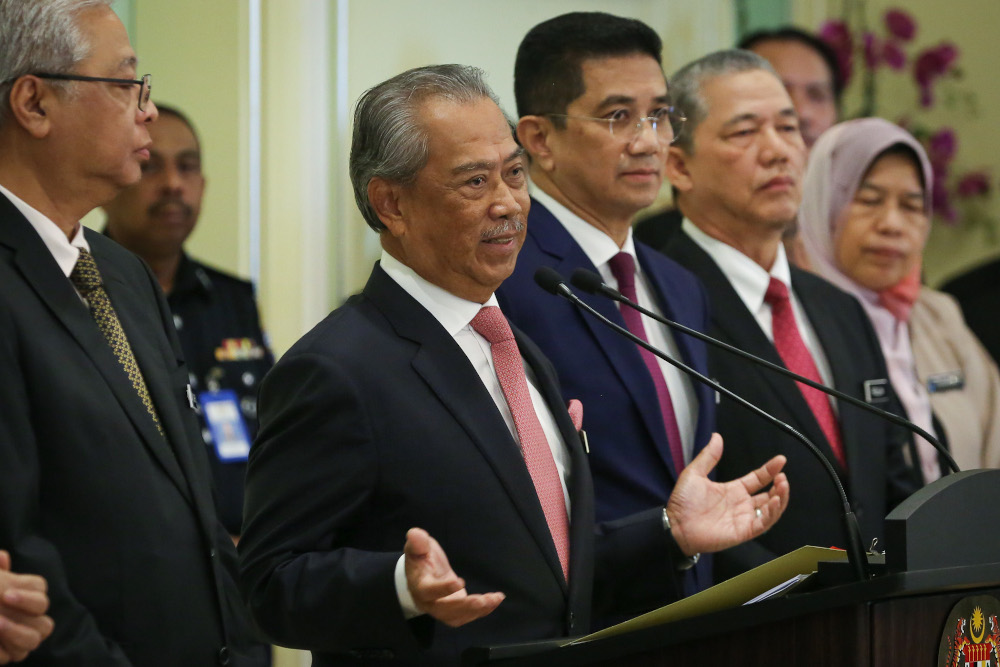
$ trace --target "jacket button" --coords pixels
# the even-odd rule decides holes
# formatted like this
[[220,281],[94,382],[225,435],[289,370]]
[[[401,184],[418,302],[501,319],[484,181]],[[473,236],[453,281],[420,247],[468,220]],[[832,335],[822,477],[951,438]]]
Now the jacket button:
[[571,635],[575,628],[575,616],[574,612],[570,611],[569,614],[569,631]]
[[230,655],[228,647],[224,646],[218,651],[217,660],[218,664],[224,666],[230,664]]

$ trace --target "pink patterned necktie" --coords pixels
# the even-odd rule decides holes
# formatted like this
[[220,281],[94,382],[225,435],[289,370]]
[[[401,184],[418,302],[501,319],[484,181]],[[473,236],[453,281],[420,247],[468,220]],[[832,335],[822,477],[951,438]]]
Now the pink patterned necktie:
[[559,474],[549,445],[532,404],[521,356],[508,322],[498,307],[488,306],[481,309],[471,323],[472,328],[490,343],[495,368],[504,396],[511,411],[525,461],[555,545],[564,575],[568,581],[569,546],[568,517]]
[[[668,442],[677,475],[684,469],[685,464],[679,429],[670,393],[662,371],[655,355],[638,345],[637,347],[653,382],[657,395]],[[609,259],[610,268],[618,284],[618,289],[622,295],[634,302],[638,303],[635,285],[635,266],[633,257],[629,253],[621,252]],[[640,312],[622,303],[620,310],[629,332],[649,343]]]
[[[795,320],[787,287],[782,281],[772,277],[763,300],[771,306],[773,339],[779,355],[789,370],[817,382],[822,382],[821,378],[813,358],[801,337]],[[822,392],[797,382],[798,387],[818,422],[822,431],[841,466],[846,469],[847,464],[838,424],[827,396]]]

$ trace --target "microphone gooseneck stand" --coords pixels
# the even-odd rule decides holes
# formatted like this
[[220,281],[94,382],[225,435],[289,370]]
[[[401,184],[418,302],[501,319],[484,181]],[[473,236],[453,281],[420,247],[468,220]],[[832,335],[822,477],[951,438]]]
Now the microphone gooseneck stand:
[[879,408],[859,399],[795,373],[782,366],[773,363],[679,323],[659,315],[637,304],[603,282],[601,276],[587,269],[579,268],[573,272],[571,281],[574,286],[590,294],[601,295],[624,304],[669,327],[733,354],[839,399],[849,404],[877,415],[920,436],[929,442],[944,459],[953,472],[961,471],[950,453],[937,439],[912,422],[891,412]]
[[858,581],[867,581],[870,577],[867,557],[863,545],[859,526],[839,477],[827,457],[805,436],[788,424],[778,419],[690,367],[659,350],[626,329],[608,319],[576,296],[554,269],[542,266],[534,274],[535,282],[546,291],[566,299],[630,340],[687,374],[745,407],[802,443],[820,462],[836,486],[844,509],[844,522],[848,540],[847,549],[848,559]]

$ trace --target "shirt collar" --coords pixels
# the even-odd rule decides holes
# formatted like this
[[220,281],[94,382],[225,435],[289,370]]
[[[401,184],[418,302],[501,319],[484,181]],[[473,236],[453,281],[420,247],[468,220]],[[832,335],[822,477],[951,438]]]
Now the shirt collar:
[[779,243],[776,258],[770,272],[766,271],[754,261],[735,248],[706,234],[688,219],[684,218],[682,228],[715,262],[751,312],[758,312],[764,302],[764,297],[772,277],[781,281],[791,292],[791,279],[790,270],[783,244]]
[[629,229],[623,247],[619,248],[616,242],[604,232],[586,221],[571,211],[548,194],[536,187],[532,187],[532,196],[548,210],[566,230],[583,251],[594,266],[600,268],[607,264],[609,260],[620,252],[625,252],[631,255],[638,269],[638,262],[631,228]]
[[65,276],[69,277],[78,259],[80,249],[90,252],[90,247],[84,235],[83,226],[78,223],[72,240],[68,240],[59,226],[42,213],[25,202],[0,184],[0,193],[7,197],[28,221],[41,238],[43,242],[56,261]]
[[445,329],[453,337],[469,325],[471,321],[484,306],[499,306],[495,293],[483,304],[463,299],[428,281],[417,274],[414,270],[383,250],[380,259],[380,266],[396,283],[430,313]]

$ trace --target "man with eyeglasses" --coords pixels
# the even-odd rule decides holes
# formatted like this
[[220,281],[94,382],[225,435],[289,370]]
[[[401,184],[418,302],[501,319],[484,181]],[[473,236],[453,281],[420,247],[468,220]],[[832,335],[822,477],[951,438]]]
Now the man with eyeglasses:
[[28,664],[147,666],[266,665],[268,648],[255,642],[235,584],[235,552],[217,519],[185,368],[169,311],[150,270],[135,256],[108,239],[81,226],[79,219],[140,177],[140,165],[149,158],[150,136],[146,126],[157,118],[148,76],[137,78],[136,57],[125,30],[106,0],[0,0],[0,267],[0,541],[15,571],[47,579],[53,632],[28,658]]
[[[563,301],[541,291],[532,280],[537,267],[550,266],[566,277],[579,267],[599,272],[605,281],[650,308],[700,331],[707,326],[707,306],[702,286],[690,273],[631,237],[632,216],[654,201],[662,183],[667,150],[678,132],[683,132],[683,119],[673,110],[661,64],[661,40],[651,28],[638,21],[596,12],[566,14],[539,24],[526,35],[518,50],[515,67],[515,91],[519,114],[518,137],[531,159],[532,198],[527,236],[513,274],[496,292],[507,317],[532,338],[555,364],[565,398],[579,398],[586,407],[583,425],[589,440],[598,521],[611,521],[665,503],[685,465],[707,444],[714,427],[714,399],[709,390]],[[671,334],[664,326],[600,297],[581,297],[613,321],[706,373],[706,353],[701,342]],[[656,601],[662,603],[710,586],[710,558],[684,560],[683,590],[666,585]]]

